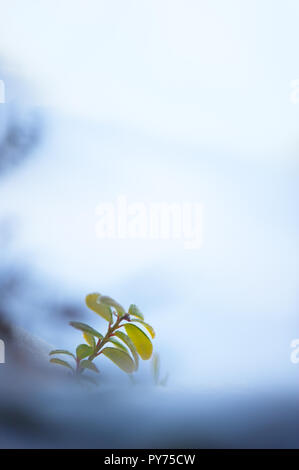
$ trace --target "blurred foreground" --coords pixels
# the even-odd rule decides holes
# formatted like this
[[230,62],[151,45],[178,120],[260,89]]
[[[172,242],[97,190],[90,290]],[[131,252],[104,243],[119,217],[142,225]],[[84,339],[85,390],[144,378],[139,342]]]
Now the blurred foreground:
[[[183,388],[135,385],[130,383],[126,385],[106,384],[100,379],[98,387],[91,385],[87,387],[74,383],[66,373],[47,363],[47,345],[29,337],[24,337],[24,332],[18,330],[8,343],[7,364],[0,366],[0,448],[299,448],[298,396],[284,391],[239,389],[230,390],[204,389],[195,393]],[[23,345],[16,350],[16,343]]]

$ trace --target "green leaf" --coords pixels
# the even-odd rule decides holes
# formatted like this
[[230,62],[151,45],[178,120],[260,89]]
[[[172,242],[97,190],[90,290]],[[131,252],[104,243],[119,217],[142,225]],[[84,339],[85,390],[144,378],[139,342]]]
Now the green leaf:
[[144,320],[144,316],[143,315],[135,304],[131,304],[128,311],[129,315],[132,315],[140,319],[140,320]]
[[110,337],[108,341],[109,342],[110,342],[120,349],[126,352],[128,352],[127,348],[120,342],[117,339]]
[[147,330],[150,334],[153,339],[155,338],[155,332],[152,326],[142,320],[136,319],[131,320],[134,322],[136,322],[140,323],[143,327],[147,329]]
[[85,344],[80,344],[76,349],[77,358],[81,360],[82,359],[86,357],[91,355],[93,353],[93,349],[89,346]]
[[139,365],[139,359],[138,354],[136,348],[128,335],[121,331],[114,332],[116,333],[114,334],[120,339],[127,345],[131,352],[134,358],[135,362],[135,370],[137,370]]
[[115,300],[108,296],[100,296],[100,298],[99,300],[101,304],[104,304],[108,306],[114,307],[118,314],[121,316],[125,315],[126,313],[125,309],[117,302]]
[[147,336],[140,328],[133,324],[129,323],[128,323],[124,325],[127,333],[130,338],[134,344],[138,352],[142,359],[146,360],[150,358],[152,354],[153,348],[152,344],[150,340]]
[[72,321],[71,323],[70,321],[70,325],[77,329],[81,331],[86,332],[101,339],[103,338],[103,335],[88,325],[84,323],[80,322],[76,322]]
[[135,369],[135,365],[132,359],[128,354],[123,351],[119,349],[108,347],[104,349],[103,348],[102,353],[111,360],[119,367],[124,371],[127,373],[132,373]]
[[83,336],[86,341],[93,349],[94,350],[96,346],[96,342],[94,336],[86,332],[83,332]]
[[88,369],[94,372],[99,373],[99,371],[95,364],[88,360],[84,360],[80,363],[80,367],[84,369]]
[[99,293],[94,293],[87,295],[85,300],[86,302],[87,307],[89,308],[104,318],[106,321],[111,322],[112,320],[112,312],[110,307],[104,303],[100,302],[101,296]]
[[54,358],[50,359],[50,362],[53,363],[66,367],[72,370],[72,371],[74,370],[72,366],[67,362],[63,360],[57,358]]
[[48,354],[50,355],[63,354],[71,356],[75,359],[76,359],[75,355],[72,353],[66,350],[62,350],[58,349],[57,350],[53,350]]

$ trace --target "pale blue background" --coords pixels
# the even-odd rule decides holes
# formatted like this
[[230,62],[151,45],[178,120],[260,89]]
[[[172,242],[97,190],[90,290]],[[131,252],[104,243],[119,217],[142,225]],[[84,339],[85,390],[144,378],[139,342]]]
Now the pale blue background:
[[[290,101],[291,81],[299,77],[298,47],[299,41],[298,21],[299,5],[295,0],[144,1],[2,0],[0,4],[0,54],[5,62],[5,72],[20,78],[32,90],[24,99],[31,106],[40,107],[45,118],[45,136],[36,156],[1,182],[0,201],[2,210],[17,216],[20,223],[13,255],[31,264],[39,275],[51,281],[51,294],[76,299],[81,304],[86,292],[97,290],[116,298],[125,305],[136,302],[157,330],[157,348],[160,352],[164,369],[170,372],[170,383],[190,388],[235,387],[278,389],[298,386],[298,368],[290,363],[290,342],[299,335],[298,314],[298,142],[299,106]],[[199,251],[186,252],[179,242],[101,242],[95,236],[95,206],[103,201],[114,201],[119,194],[126,194],[130,201],[202,202],[205,208],[203,248]],[[56,333],[43,318],[42,311],[30,312],[30,330],[57,346],[71,345],[73,341],[65,324]],[[18,323],[27,326],[28,318],[21,308]],[[100,320],[87,315],[91,323]]]

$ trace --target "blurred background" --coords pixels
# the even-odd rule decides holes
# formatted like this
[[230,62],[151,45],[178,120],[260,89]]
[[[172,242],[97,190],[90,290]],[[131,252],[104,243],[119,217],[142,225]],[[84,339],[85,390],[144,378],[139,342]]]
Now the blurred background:
[[[127,377],[106,360],[102,363],[103,398],[109,407],[118,387],[128,391],[126,405],[136,413],[135,431],[144,401],[150,411],[149,427],[122,442],[110,435],[81,443],[75,435],[67,442],[48,437],[49,415],[41,419],[46,430],[42,442],[40,431],[29,443],[24,436],[23,417],[39,412],[46,400],[50,415],[57,409],[57,421],[72,414],[72,405],[56,387],[49,399],[49,382],[39,370],[35,406],[17,391],[10,409],[6,404],[7,389],[2,385],[4,421],[1,446],[162,446],[166,444],[173,446],[298,446],[298,367],[290,362],[291,341],[299,336],[298,313],[298,149],[299,102],[293,82],[299,78],[299,63],[297,57],[299,4],[294,0],[226,0],[147,0],[141,1],[57,0],[1,0],[0,31],[0,79],[5,85],[5,103],[0,103],[0,336],[8,341],[16,329],[38,348],[56,347],[74,349],[81,335],[67,325],[70,320],[83,320],[103,331],[106,322],[88,311],[84,304],[85,293],[97,291],[117,299],[124,307],[136,302],[156,331],[155,348],[160,353],[162,373],[170,375],[164,391],[153,389],[149,362],[143,364],[135,379],[144,392],[142,399],[131,391]],[[130,202],[203,203],[203,244],[199,250],[185,250],[181,240],[160,240],[100,239],[96,236],[97,206],[103,202],[115,202],[121,194]],[[16,358],[14,345],[6,355],[6,365],[0,365],[1,384],[8,383],[13,364],[23,360],[22,347]],[[183,430],[188,421],[191,435],[173,434],[166,443],[164,431],[153,440],[155,425],[161,429],[173,420]],[[18,368],[17,379],[23,388],[30,364]],[[56,408],[58,392],[64,406]],[[15,406],[22,413],[16,417]]]

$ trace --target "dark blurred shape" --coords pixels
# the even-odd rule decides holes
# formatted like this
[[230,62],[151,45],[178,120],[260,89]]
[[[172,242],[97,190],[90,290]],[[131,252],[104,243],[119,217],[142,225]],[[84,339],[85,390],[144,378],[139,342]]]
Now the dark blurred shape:
[[30,100],[32,93],[24,84],[22,80],[9,74],[4,71],[3,67],[0,66],[0,79],[4,82],[5,88],[5,102],[0,104],[0,175],[12,169],[26,159],[40,142],[43,128],[42,121],[42,114],[37,108],[33,106]]
[[18,116],[17,112],[6,116],[7,121],[4,132],[0,140],[0,175],[9,170],[12,169],[30,155],[30,153],[36,146],[40,140],[42,127],[41,122],[41,118],[37,112],[30,111],[27,116],[23,117]]
[[[27,158],[40,140],[41,132],[41,120],[37,112],[25,107],[16,99],[17,93],[18,83],[6,75],[5,82],[6,90],[9,90],[9,95],[12,99],[8,102],[0,104],[0,177],[6,174]],[[8,342],[11,337],[10,317],[10,313],[7,308],[7,298],[13,295],[17,295],[24,278],[22,271],[15,263],[9,264],[6,259],[5,264],[1,258],[0,275],[0,337]],[[7,256],[9,250],[9,246],[14,230],[14,225],[12,219],[5,214],[0,214],[0,251]],[[4,76],[0,74],[1,78]]]
[[[24,266],[24,262],[17,256],[13,255],[13,243],[18,231],[18,221],[10,214],[0,212],[0,338],[6,341],[8,346],[12,343],[13,357],[16,362],[24,364],[26,353],[34,342],[39,342],[38,338],[27,338],[27,332],[17,331],[18,342],[22,345],[23,351],[16,347],[14,341],[18,319],[22,318],[21,325],[25,324],[27,329],[32,331],[33,326],[38,328],[42,321],[44,326],[47,318],[52,324],[60,319],[68,320],[82,317],[82,310],[71,300],[66,302],[60,290],[60,294],[48,285],[47,280],[41,280],[33,270],[31,266]],[[0,78],[5,84],[5,102],[0,104],[0,177],[4,178],[11,174],[31,157],[41,142],[44,131],[44,115],[39,109],[32,105],[31,90],[18,78],[4,72],[0,62]]]
[[55,308],[59,316],[63,317],[67,319],[77,319],[82,318],[83,313],[82,310],[77,305],[73,305],[69,304],[70,305],[55,306]]
[[[27,159],[40,141],[42,133],[42,118],[41,113],[29,105],[25,105],[22,99],[22,95],[25,91],[21,81],[3,72],[0,66],[0,76],[5,84],[5,103],[0,103],[0,177],[7,174],[20,164]],[[0,260],[0,337],[8,342],[11,337],[12,333],[10,324],[12,315],[8,304],[8,299],[18,295],[24,287],[24,281],[26,277],[21,266],[14,260],[9,261],[10,243],[15,231],[15,222],[9,215],[0,213],[0,251],[3,255]],[[30,90],[26,90],[27,97]]]
[[0,338],[7,342],[11,339],[12,335],[12,332],[11,327],[8,322],[6,318],[6,314],[0,309]]

